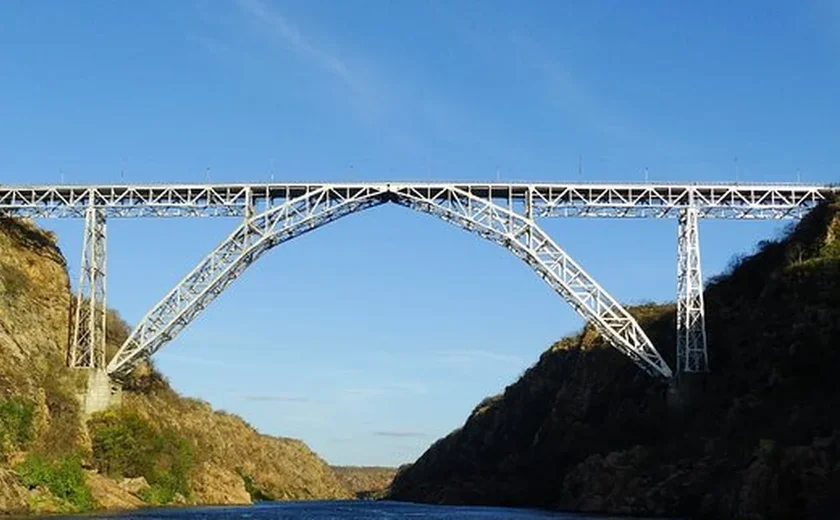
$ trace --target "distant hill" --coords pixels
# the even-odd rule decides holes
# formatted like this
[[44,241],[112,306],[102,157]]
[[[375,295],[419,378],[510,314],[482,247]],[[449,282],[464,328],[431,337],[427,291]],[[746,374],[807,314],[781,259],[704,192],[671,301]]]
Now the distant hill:
[[[645,375],[627,358],[608,346],[591,328],[556,343],[517,382],[479,404],[462,427],[436,442],[412,465],[397,474],[389,498],[424,502],[520,505],[585,511],[718,518],[764,518],[837,517],[840,489],[840,217],[837,200],[817,208],[781,239],[760,243],[754,255],[736,259],[727,273],[710,281],[705,291],[711,372],[706,378],[684,378],[676,393]],[[676,310],[672,304],[635,307],[632,311],[673,367]]]
[[394,477],[398,468],[384,467],[333,466],[332,468],[345,486],[348,489],[358,498],[363,499],[372,499],[384,496]]
[[[236,416],[212,410],[206,403],[178,396],[157,372],[143,364],[127,382],[123,408],[84,420],[76,397],[84,375],[65,367],[71,295],[66,263],[52,235],[23,220],[1,219],[0,224],[0,512],[81,511],[103,507],[125,508],[151,504],[182,503],[205,504],[247,503],[259,499],[324,499],[353,497],[327,465],[301,441],[262,435]],[[113,352],[129,331],[113,311],[109,316],[108,350]]]

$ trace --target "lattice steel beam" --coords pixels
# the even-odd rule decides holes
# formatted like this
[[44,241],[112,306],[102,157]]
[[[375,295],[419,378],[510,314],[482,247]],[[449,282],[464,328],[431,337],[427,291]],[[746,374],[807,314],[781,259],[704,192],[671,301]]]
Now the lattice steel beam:
[[108,366],[108,372],[117,377],[124,377],[142,357],[149,356],[170,340],[204,309],[228,285],[258,257],[273,246],[348,214],[388,201],[395,202],[436,216],[504,246],[531,266],[541,277],[599,330],[607,340],[632,359],[646,372],[665,378],[671,378],[671,371],[632,316],[605,291],[530,219],[515,211],[514,197],[508,197],[507,207],[497,204],[487,192],[483,198],[452,185],[371,185],[314,187],[300,196],[248,219],[210,254],[146,315]]
[[678,222],[678,278],[677,329],[677,374],[686,373],[701,373],[709,371],[705,319],[698,225],[699,213],[697,209],[689,207],[680,211]]
[[[462,190],[456,186],[427,188],[395,187],[397,203],[435,216],[503,246],[525,262],[553,289],[572,305],[576,312],[596,328],[608,342],[629,357],[648,374],[668,379],[672,376],[671,370],[633,317],[540,228],[534,221],[511,209],[512,202],[506,207]],[[525,215],[530,210],[526,204]]]
[[73,333],[68,356],[69,367],[77,368],[105,368],[105,348],[107,311],[106,292],[106,219],[103,211],[91,204],[85,211],[85,226],[79,277],[78,293],[75,307]]
[[118,379],[126,376],[141,358],[150,356],[176,335],[194,319],[232,282],[252,263],[266,251],[279,244],[348,214],[384,202],[381,189],[374,187],[314,187],[308,192],[281,205],[245,220],[234,232],[206,257],[168,294],[143,318],[108,365],[107,371]]
[[530,199],[534,217],[675,218],[692,200],[701,218],[746,219],[797,219],[832,193],[838,193],[838,187],[823,185],[750,184],[536,183],[359,183],[327,184],[317,183],[257,184],[52,186],[0,186],[0,215],[42,218],[82,218],[91,200],[110,217],[217,217],[246,216],[250,209],[259,212],[304,195],[312,189],[331,187],[342,189],[384,189],[390,184],[401,185],[410,184],[420,189],[453,186],[474,196],[502,203],[508,199],[522,203]]

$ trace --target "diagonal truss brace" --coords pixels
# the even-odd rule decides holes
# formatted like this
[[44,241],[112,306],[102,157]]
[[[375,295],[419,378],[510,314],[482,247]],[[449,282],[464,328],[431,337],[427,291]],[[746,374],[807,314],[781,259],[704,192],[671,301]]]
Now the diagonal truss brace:
[[146,315],[108,365],[108,372],[118,378],[127,375],[142,357],[150,356],[183,329],[243,271],[265,251],[287,240],[348,214],[386,202],[393,202],[434,215],[504,246],[527,263],[586,319],[592,322],[607,340],[632,359],[647,373],[666,378],[671,378],[671,371],[633,317],[604,290],[529,218],[494,202],[491,197],[476,196],[453,185],[426,186],[381,184],[352,186],[314,186],[303,195],[249,218],[199,264],[162,300]]
[[[476,196],[496,200],[512,197],[519,200],[532,198],[534,215],[538,217],[642,218],[676,218],[680,209],[690,206],[698,207],[701,218],[744,219],[796,219],[833,194],[840,193],[840,187],[828,185],[775,184],[619,183],[423,183],[411,183],[421,189],[450,185]],[[95,199],[108,218],[167,217],[213,217],[248,216],[250,203],[284,202],[303,195],[311,189],[329,185],[318,183],[236,183],[232,184],[67,185],[0,186],[0,214],[19,217],[58,218],[83,218],[90,199]]]
[[79,277],[78,293],[75,306],[73,333],[68,356],[69,367],[77,368],[105,368],[105,341],[107,308],[106,297],[106,219],[103,210],[94,206],[94,201],[92,200],[85,212],[85,227]]
[[694,206],[680,210],[678,221],[678,277],[677,330],[677,373],[701,373],[709,371],[707,351],[707,339],[706,332],[698,226],[699,211]]
[[[575,309],[577,313],[587,320],[615,347],[630,358],[643,370],[649,374],[667,379],[671,378],[672,372],[635,319],[538,226],[535,221],[515,211],[512,205],[505,207],[485,198],[477,197],[454,186],[428,189],[407,186],[398,190],[397,203],[428,213],[477,234],[506,248],[525,262]],[[526,216],[531,209],[527,203],[523,209]]]
[[381,203],[386,199],[376,197],[384,191],[376,187],[364,187],[316,186],[303,195],[247,219],[185,277],[143,318],[107,366],[108,373],[118,378],[126,376],[141,358],[150,356],[175,336],[194,319],[232,282],[251,264],[264,253],[275,246],[350,213]]

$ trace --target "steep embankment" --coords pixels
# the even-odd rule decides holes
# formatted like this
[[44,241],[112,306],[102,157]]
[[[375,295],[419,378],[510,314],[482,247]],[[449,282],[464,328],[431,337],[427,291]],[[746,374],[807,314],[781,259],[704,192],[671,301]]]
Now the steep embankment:
[[373,499],[383,497],[392,482],[398,468],[384,467],[333,466],[332,468],[347,489],[351,491],[357,498],[364,499]]
[[131,392],[123,398],[123,410],[133,411],[163,427],[171,428],[180,435],[193,441],[197,452],[203,454],[194,484],[195,500],[200,503],[214,503],[227,502],[217,492],[219,475],[224,475],[223,481],[233,482],[240,490],[239,496],[248,502],[248,494],[241,494],[247,487],[255,499],[299,500],[353,497],[329,466],[299,440],[273,437],[261,434],[235,415],[213,411],[209,405],[200,401],[180,397],[167,387],[145,389],[143,393]]
[[[98,507],[133,507],[147,503],[240,503],[258,499],[346,498],[351,496],[328,466],[300,441],[261,435],[236,416],[213,411],[207,404],[177,396],[158,374],[146,367],[130,379],[122,411],[97,416],[85,423],[76,396],[83,386],[84,375],[65,368],[71,296],[65,262],[53,236],[25,222],[7,219],[0,221],[0,512],[59,511],[83,510]],[[109,348],[121,342],[127,331],[114,312],[109,317]]]
[[[416,463],[399,473],[392,486],[391,498],[416,501],[524,505],[578,510],[736,518],[788,518],[825,513],[840,494],[840,387],[837,383],[840,366],[840,209],[835,201],[816,209],[782,240],[761,243],[757,254],[737,261],[728,274],[709,283],[705,294],[712,372],[703,380],[682,380],[681,403],[663,385],[656,384],[588,328],[579,336],[565,339],[552,346],[519,381],[478,405],[463,427],[435,443]],[[633,311],[656,344],[667,352],[675,342],[673,305],[638,307]]]

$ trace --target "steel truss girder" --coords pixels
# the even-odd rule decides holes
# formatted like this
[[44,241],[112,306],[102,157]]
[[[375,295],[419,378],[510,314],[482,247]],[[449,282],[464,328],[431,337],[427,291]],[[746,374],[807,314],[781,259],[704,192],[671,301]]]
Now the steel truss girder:
[[680,211],[678,222],[678,277],[677,328],[677,374],[686,373],[702,373],[709,372],[705,318],[698,225],[699,211],[694,208],[687,208]]
[[[533,217],[651,218],[677,218],[680,210],[690,206],[697,208],[701,218],[730,219],[796,219],[840,188],[823,185],[761,184],[542,183],[390,183],[410,184],[422,190],[453,186],[474,196],[501,202],[530,200]],[[107,218],[160,217],[216,217],[247,216],[250,209],[265,210],[302,196],[314,189],[333,187],[339,189],[385,189],[389,183],[324,184],[315,183],[262,184],[118,185],[86,186],[0,186],[0,214],[7,216],[42,218],[82,218],[91,202],[104,211]]]
[[[150,356],[170,340],[192,320],[242,272],[265,251],[285,241],[350,213],[389,201],[434,215],[504,246],[526,262],[582,316],[593,324],[607,340],[632,359],[647,373],[666,378],[671,378],[671,371],[633,317],[605,291],[529,218],[522,216],[509,204],[508,208],[497,204],[489,197],[482,198],[452,185],[422,186],[412,185],[371,185],[315,187],[296,198],[249,218],[199,264],[143,318],[108,366],[108,372],[117,377],[124,377],[142,357]],[[530,214],[532,207],[528,203],[525,214]]]
[[107,371],[118,378],[127,375],[141,358],[150,356],[176,335],[194,319],[232,282],[252,263],[266,251],[284,242],[350,213],[385,202],[379,195],[381,190],[370,187],[317,187],[299,197],[247,219],[188,274],[144,317],[109,363]]
[[[456,187],[419,188],[409,186],[395,189],[397,203],[433,215],[505,247],[525,262],[553,289],[572,305],[576,312],[596,328],[608,342],[633,360],[642,370],[654,376],[670,379],[673,373],[635,319],[536,224],[534,220],[488,199],[475,196]],[[524,208],[526,216],[531,210],[527,203]]]
[[74,314],[73,333],[68,356],[69,367],[77,368],[104,368],[107,312],[106,291],[106,220],[104,212],[91,204],[85,211],[85,225],[77,295]]

